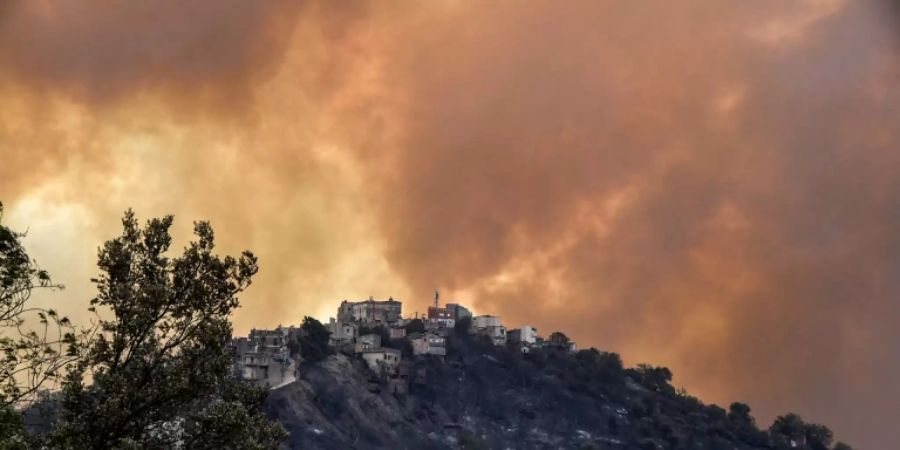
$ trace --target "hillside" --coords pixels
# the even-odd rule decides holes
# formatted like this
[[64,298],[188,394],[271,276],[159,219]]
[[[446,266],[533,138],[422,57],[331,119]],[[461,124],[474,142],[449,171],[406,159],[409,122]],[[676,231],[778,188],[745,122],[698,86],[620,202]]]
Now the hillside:
[[[498,347],[472,334],[456,332],[447,337],[447,357],[403,355],[412,365],[408,394],[391,394],[385,381],[379,380],[360,358],[351,354],[333,354],[317,362],[305,362],[300,368],[298,381],[272,391],[266,403],[267,414],[283,423],[290,433],[288,448],[320,449],[427,448],[439,449],[476,448],[520,449],[571,448],[624,449],[831,449],[831,436],[826,427],[804,423],[795,415],[784,417],[771,433],[757,429],[746,405],[736,404],[727,411],[677,391],[670,385],[671,375],[668,369],[645,366],[624,370],[619,356],[591,349],[575,352],[547,349],[524,354],[515,346]],[[402,349],[403,342],[393,342]]]

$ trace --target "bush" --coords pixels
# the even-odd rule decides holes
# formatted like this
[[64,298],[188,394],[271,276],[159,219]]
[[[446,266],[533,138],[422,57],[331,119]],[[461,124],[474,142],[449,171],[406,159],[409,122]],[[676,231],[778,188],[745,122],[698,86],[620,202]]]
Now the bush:
[[454,330],[457,335],[466,335],[469,333],[471,326],[471,317],[465,317],[456,321],[454,326]]
[[409,321],[405,327],[407,335],[414,333],[424,333],[426,329],[424,323],[421,319],[416,318]]
[[601,352],[594,348],[578,351],[574,356],[574,363],[573,372],[576,377],[581,380],[594,380],[608,383],[622,381],[624,377],[624,370],[621,358],[618,354],[614,353]]
[[675,394],[675,389],[669,384],[673,376],[672,372],[667,367],[656,367],[646,364],[639,364],[636,369],[632,369],[628,372],[636,377],[636,381],[649,390],[660,393]]
[[305,316],[298,336],[298,340],[301,356],[308,361],[319,361],[328,356],[331,352],[329,346],[330,333],[324,325],[313,317]]

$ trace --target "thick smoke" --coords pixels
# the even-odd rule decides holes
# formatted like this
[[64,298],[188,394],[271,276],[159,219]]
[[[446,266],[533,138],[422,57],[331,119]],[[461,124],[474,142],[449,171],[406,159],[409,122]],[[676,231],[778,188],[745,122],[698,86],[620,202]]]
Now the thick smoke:
[[[893,384],[898,368],[900,273],[898,149],[900,62],[896,7],[888,2],[811,0],[799,2],[521,2],[340,5],[268,2],[116,3],[92,10],[79,3],[7,2],[0,6],[0,92],[7,101],[0,111],[0,195],[24,227],[39,221],[42,206],[53,208],[45,222],[82,231],[64,249],[89,267],[99,241],[114,234],[117,215],[129,205],[143,215],[174,212],[186,231],[192,218],[212,218],[225,252],[250,247],[260,255],[263,270],[236,319],[239,330],[298,320],[303,313],[327,314],[341,298],[394,295],[405,300],[410,311],[423,308],[435,286],[484,312],[498,313],[512,326],[530,322],[546,333],[564,329],[581,344],[620,352],[632,363],[644,361],[672,366],[677,381],[711,402],[748,401],[763,423],[790,409],[834,427],[839,437],[869,449],[900,440],[891,424],[900,393]],[[52,261],[58,249],[38,256]]]

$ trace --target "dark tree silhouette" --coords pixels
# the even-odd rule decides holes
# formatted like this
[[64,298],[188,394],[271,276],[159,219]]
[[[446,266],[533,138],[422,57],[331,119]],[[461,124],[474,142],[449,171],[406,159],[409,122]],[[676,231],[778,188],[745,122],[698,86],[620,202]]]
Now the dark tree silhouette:
[[420,319],[416,318],[411,320],[406,324],[405,328],[407,334],[416,333],[416,332],[420,333],[425,332],[425,327],[424,322]]
[[29,301],[35,289],[62,289],[62,285],[54,284],[47,272],[39,268],[37,264],[27,253],[21,242],[24,234],[11,230],[2,224],[3,206],[0,202],[0,449],[23,449],[27,447],[28,437],[16,408],[26,406],[36,400],[39,390],[46,387],[55,387],[68,366],[76,360],[82,349],[80,343],[85,333],[77,331],[68,319],[59,315],[54,310],[36,307]]
[[811,450],[828,450],[833,442],[833,434],[831,430],[824,425],[814,424],[806,424],[804,429],[805,438],[808,446]]
[[639,364],[634,371],[638,376],[638,380],[643,386],[652,391],[666,393],[674,393],[675,389],[669,384],[673,376],[671,371],[665,367],[656,367],[646,364]]
[[800,416],[796,414],[790,413],[783,416],[778,416],[768,430],[776,448],[790,448],[795,447],[795,444],[805,446],[805,424]]
[[745,425],[754,424],[754,420],[750,413],[751,410],[749,405],[738,402],[733,402],[729,408],[728,417],[731,421],[741,425]]
[[233,362],[228,346],[232,330],[228,315],[238,306],[237,294],[249,286],[258,269],[255,256],[246,251],[239,258],[215,256],[213,230],[207,222],[195,222],[194,231],[198,238],[186,248],[181,256],[171,258],[166,255],[171,243],[169,230],[173,220],[171,216],[150,220],[144,228],[140,227],[132,212],[127,211],[124,218],[122,235],[105,243],[99,254],[100,276],[94,280],[99,294],[91,302],[93,308],[111,312],[112,317],[101,320],[99,333],[89,342],[89,353],[67,377],[64,383],[61,420],[49,438],[48,447],[76,449],[143,448],[276,448],[284,436],[284,429],[261,414],[265,391],[240,382],[230,376]]
[[330,337],[330,333],[324,325],[316,319],[305,315],[298,338],[300,346],[300,352],[301,356],[304,360],[313,362],[321,360],[330,354],[330,350],[328,345]]
[[471,328],[472,321],[471,317],[463,317],[455,322],[454,326],[454,330],[455,334],[459,336],[466,336]]
[[551,333],[549,337],[549,341],[553,344],[559,346],[567,346],[570,341],[568,337],[563,333],[559,331],[554,331],[556,332]]
[[[31,402],[36,392],[46,384],[58,381],[65,367],[77,357],[80,349],[77,331],[67,318],[59,316],[55,310],[39,308],[29,303],[33,291],[37,289],[62,289],[61,285],[52,282],[49,274],[38,267],[36,263],[27,253],[21,243],[24,234],[13,231],[0,223],[0,356],[0,409],[8,409]],[[3,216],[3,206],[0,202],[0,221]]]

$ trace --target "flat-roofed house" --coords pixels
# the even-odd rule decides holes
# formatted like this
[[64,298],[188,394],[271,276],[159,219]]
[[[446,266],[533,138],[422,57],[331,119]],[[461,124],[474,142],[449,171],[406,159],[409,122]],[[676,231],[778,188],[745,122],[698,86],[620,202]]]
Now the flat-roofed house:
[[376,349],[381,347],[381,336],[377,334],[367,334],[357,337],[355,349],[356,353],[361,353],[367,350]]
[[358,334],[358,328],[357,324],[351,322],[347,323],[341,323],[332,318],[329,320],[329,330],[331,333],[329,343],[333,346],[354,342]]
[[427,314],[427,321],[426,325],[430,328],[453,328],[455,324],[455,320],[451,312],[445,308],[435,307],[429,307]]
[[458,321],[467,318],[471,318],[472,314],[470,310],[464,306],[456,303],[447,303],[446,308],[451,314],[454,320]]
[[401,353],[399,349],[383,348],[372,349],[366,350],[362,352],[362,357],[366,362],[370,370],[383,377],[389,377],[395,374],[397,368],[401,361]]
[[487,315],[473,317],[471,332],[477,334],[485,335],[491,338],[495,345],[505,345],[507,339],[506,332],[506,328],[501,324],[499,316]]
[[446,340],[445,338],[433,333],[424,333],[411,337],[410,340],[415,355],[429,355],[446,356]]
[[251,381],[261,386],[272,387],[293,381],[296,362],[291,356],[286,344],[289,329],[280,327],[275,330],[265,330],[253,329],[247,337],[233,339],[231,345],[234,350],[235,372],[239,378]]
[[392,298],[384,301],[377,301],[370,297],[370,299],[357,302],[342,301],[338,309],[337,323],[349,323],[353,322],[370,325],[385,324],[385,325],[394,323],[401,319],[402,303]]

